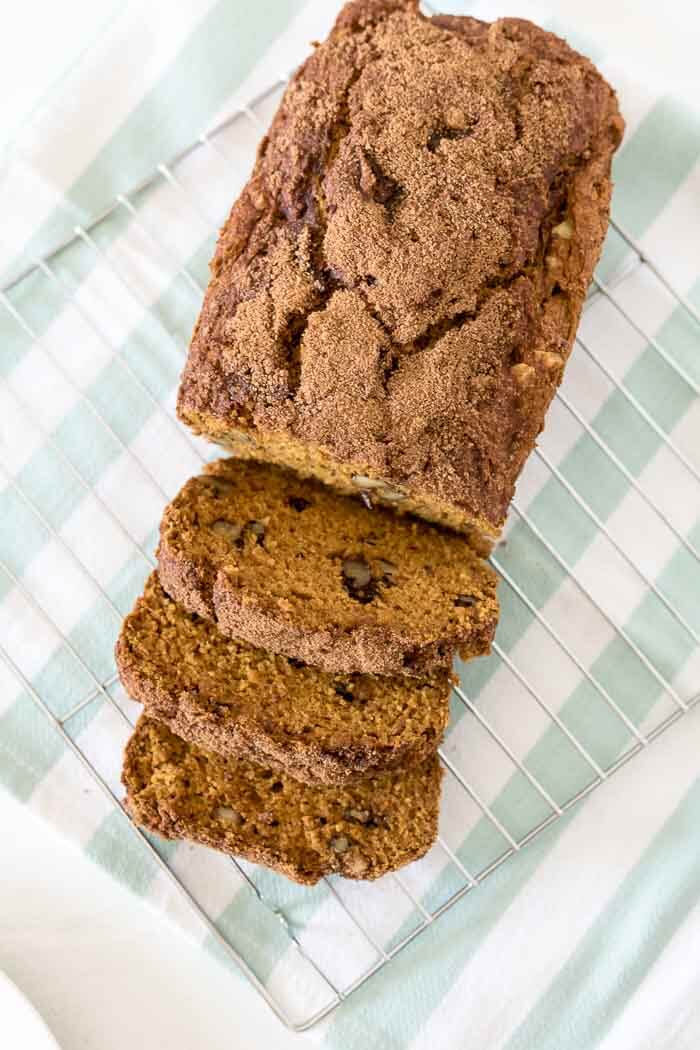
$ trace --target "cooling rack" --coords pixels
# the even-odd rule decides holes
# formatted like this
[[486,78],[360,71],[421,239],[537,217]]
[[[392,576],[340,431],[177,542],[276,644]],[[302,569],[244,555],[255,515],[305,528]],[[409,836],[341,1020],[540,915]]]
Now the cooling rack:
[[[350,884],[333,876],[312,889],[293,886],[265,870],[188,845],[172,849],[132,827],[131,833],[193,912],[220,954],[241,969],[284,1023],[301,1032],[328,1015],[489,876],[693,708],[699,698],[698,633],[679,577],[698,572],[700,554],[690,535],[700,501],[699,387],[678,348],[700,337],[699,313],[614,218],[605,254],[593,283],[567,376],[550,410],[546,432],[522,475],[505,534],[491,559],[501,579],[502,618],[492,656],[461,667],[452,702],[452,726],[440,752],[446,779],[438,842],[425,859],[375,884]],[[74,447],[54,420],[38,419],[26,387],[9,368],[0,376],[1,395],[87,501],[133,568],[128,587],[111,587],[95,568],[94,552],[59,525],[35,483],[27,480],[22,453],[3,440],[0,481],[98,599],[107,627],[104,644],[96,647],[66,625],[39,574],[15,567],[12,550],[2,561],[5,582],[40,626],[60,635],[62,658],[78,667],[87,688],[60,706],[3,637],[0,656],[66,745],[119,810],[118,757],[137,710],[120,690],[110,652],[121,620],[153,565],[154,538],[161,506],[213,451],[179,427],[173,410],[177,374],[204,288],[215,231],[249,171],[254,150],[287,81],[281,80],[132,189],[0,290],[3,340],[30,348],[36,383],[51,375],[83,413],[81,449]],[[129,429],[116,407],[74,361],[84,346],[145,405],[144,428]],[[83,447],[109,440],[121,465],[123,485],[104,488]],[[641,366],[660,369],[660,404],[651,403],[634,378]],[[98,761],[89,730],[98,716],[110,740],[110,762]],[[61,304],[60,323],[44,326],[40,307],[48,298]],[[139,506],[136,525],[115,489],[126,486]],[[652,450],[651,468],[641,468],[639,446]],[[232,904],[221,911],[224,881]]]

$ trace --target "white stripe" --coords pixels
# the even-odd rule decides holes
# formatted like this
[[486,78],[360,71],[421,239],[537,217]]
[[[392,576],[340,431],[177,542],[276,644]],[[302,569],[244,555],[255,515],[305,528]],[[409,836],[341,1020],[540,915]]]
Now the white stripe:
[[118,680],[110,689],[110,694],[116,703],[125,715],[133,726],[142,712],[142,707],[139,703],[132,701],[125,691],[121,684]]
[[[596,532],[594,538],[576,563],[576,574],[582,584],[604,611],[619,624],[624,625],[649,591],[642,579],[629,567],[607,539],[602,532]],[[624,540],[621,546],[624,551],[626,545]]]
[[[148,477],[134,462],[129,455],[123,454],[115,458],[101,474],[93,490],[114,512],[119,520],[123,522],[130,536],[142,544],[158,521],[163,509],[163,495]],[[131,546],[131,553],[135,553],[135,546]]]
[[696,646],[691,653],[682,667],[674,677],[672,684],[680,696],[684,697],[690,700],[700,695],[700,646]]
[[[185,4],[172,4],[162,0],[152,0],[150,4],[125,5],[121,16],[89,51],[84,59],[17,138],[17,162],[10,164],[2,189],[4,200],[12,200],[13,206],[4,210],[2,242],[0,246],[0,269],[8,264],[30,236],[62,201],[63,195],[163,75],[196,25],[213,5],[214,0],[190,0]],[[27,182],[27,167],[41,173],[41,196],[37,199],[35,181]]]
[[[165,492],[173,497],[190,477],[202,470],[202,465],[185,438],[182,426],[175,423],[171,415],[170,422],[162,413],[154,412],[139,430],[129,447],[136,457],[147,466],[152,475],[157,479]],[[160,517],[162,507],[159,505],[155,515],[144,515],[144,521],[150,529]],[[199,441],[204,456],[211,456],[212,447]],[[175,393],[168,400],[174,403]],[[168,449],[168,455],[163,455],[163,449]]]
[[[75,739],[82,752],[116,797],[121,799],[125,793],[121,780],[122,753],[130,734],[130,728],[110,704],[105,702]],[[67,728],[71,730],[70,720]]]
[[630,71],[629,63],[623,64],[619,56],[607,57],[597,63],[599,71],[614,88],[618,95],[620,109],[624,116],[626,126],[625,139],[629,140],[656,103],[663,90],[663,85],[658,86],[658,90],[653,90],[657,85],[647,83],[646,77],[634,68]]
[[[700,505],[700,487],[680,461],[664,445],[660,445],[658,451],[644,468],[639,477],[640,485],[663,509],[670,521],[684,534],[688,534],[697,524]],[[689,453],[689,460],[693,460],[693,440],[697,449],[700,430],[700,402],[695,401],[690,409],[672,431],[674,443]]]
[[[592,603],[582,597],[581,592],[571,577],[567,576],[560,586],[542,610],[543,615],[558,635],[569,647],[585,667],[590,668],[614,638],[615,634],[614,630]],[[549,688],[556,691],[558,682],[556,664]],[[532,662],[532,651],[523,648],[523,659]],[[540,672],[544,678],[547,670],[543,668]]]
[[[584,311],[579,330],[582,343],[575,343],[561,386],[562,400],[555,399],[548,410],[546,426],[538,440],[550,461],[559,466],[586,431],[566,407],[566,401],[586,420],[593,421],[616,389],[593,358],[597,358],[618,377],[624,377],[648,345],[647,339],[633,328],[617,308],[599,293]],[[620,304],[648,336],[653,336],[670,317],[676,304],[646,267],[637,265],[613,290]],[[533,455],[526,465],[517,485],[517,496],[525,509],[534,501],[550,478],[550,473]]]
[[30,797],[29,804],[36,813],[56,827],[63,834],[70,837],[83,846],[87,845],[93,835],[112,811],[112,804],[104,795],[91,776],[70,751],[65,751],[46,773]]
[[[10,373],[7,379],[7,385],[28,410],[27,415],[31,415],[33,419],[40,420],[42,429],[50,433],[59,425],[61,421],[73,408],[79,399],[69,383],[58,373],[42,348],[34,344],[22,357],[18,364]],[[15,435],[11,435],[13,445],[16,440]]]
[[[666,564],[679,549],[677,538],[657,515],[653,513],[634,489],[630,488],[606,521],[611,534],[630,558],[653,580],[659,577]],[[615,570],[616,587],[621,574],[629,575],[630,569],[622,563]],[[659,502],[666,512],[669,503],[663,498]],[[686,498],[690,498],[690,490],[686,481]],[[700,492],[695,506],[700,505]]]
[[206,925],[189,902],[172,882],[169,876],[159,867],[149,887],[144,899],[159,911],[163,911],[170,919],[175,922],[186,936],[198,944],[202,944],[206,937],[208,932]]
[[[35,610],[17,588],[13,587],[0,604],[0,638],[2,645],[9,653],[15,663],[27,679],[31,680],[45,665],[61,645],[61,639],[57,631],[50,626]],[[26,589],[33,593],[31,581],[26,583]],[[46,581],[44,580],[42,589],[46,590]],[[65,606],[65,595],[60,603]]]
[[[700,398],[695,398],[688,408],[675,425],[671,433],[673,441],[685,454],[690,463],[695,466],[696,470],[700,470]],[[691,508],[696,512],[700,506],[700,500],[697,495],[698,491],[698,483],[686,469],[686,499]],[[697,524],[697,515],[694,523]]]
[[642,242],[652,259],[663,260],[664,274],[681,290],[689,289],[698,277],[698,265],[697,246],[700,241],[700,210],[697,205],[700,194],[700,162],[697,162],[681,185],[665,204],[663,209],[645,233]]
[[657,958],[654,964],[597,1050],[622,1050],[627,1047],[636,1050],[696,1050],[700,1042],[700,1015],[697,1008],[697,976],[700,971],[700,904],[696,904],[666,948]]
[[19,405],[13,392],[0,380],[0,461],[7,472],[15,478],[34,454],[44,446],[44,439],[38,429],[29,423],[25,410]]
[[[98,598],[98,591],[91,581],[59,543],[52,539],[38,550],[27,566],[22,581],[27,591],[34,596],[59,631],[64,635],[68,635],[91,609]],[[44,621],[29,607],[23,623],[24,636],[16,642],[35,655],[34,674],[49,659],[49,648],[46,644],[38,645],[38,637],[45,636],[48,631]],[[60,636],[53,635],[51,649],[58,648],[61,643]],[[109,536],[105,530],[102,535]]]
[[[242,880],[228,857],[211,849],[188,842],[179,843],[171,864],[174,872],[210,917],[215,918],[223,913],[239,892],[248,892]],[[207,933],[203,928],[201,936],[206,937]]]
[[[134,548],[128,538],[113,522],[104,509],[94,498],[78,500],[72,513],[60,530],[61,537],[71,550],[75,551],[82,563],[99,584],[106,588],[134,554]],[[89,598],[90,604],[98,599],[98,593],[90,587]],[[106,487],[103,476],[100,480],[101,494],[104,500]],[[118,478],[110,466],[106,473],[118,483]],[[74,604],[76,596],[70,595],[69,601]],[[80,607],[77,612],[83,614],[86,607]],[[121,502],[124,503],[123,490],[120,490]],[[114,500],[107,499],[108,505],[114,504]],[[128,527],[130,527],[129,517],[125,517]],[[122,518],[120,506],[118,517]]]
[[46,89],[57,90],[59,79],[78,58],[86,43],[101,33],[116,11],[115,0],[72,0],[68,6],[47,4],[42,0],[23,0],[22,4],[15,5],[12,19],[8,19],[4,26],[3,59],[0,69],[0,142],[6,143],[41,101]]
[[[267,982],[268,992],[297,1020],[301,1020],[325,1005],[332,996],[333,992],[309,963],[305,962],[293,947],[282,955],[281,959],[274,966]],[[336,956],[345,954],[346,942],[343,942],[343,952],[336,952]],[[319,1033],[314,1032],[315,1041],[320,1038]]]

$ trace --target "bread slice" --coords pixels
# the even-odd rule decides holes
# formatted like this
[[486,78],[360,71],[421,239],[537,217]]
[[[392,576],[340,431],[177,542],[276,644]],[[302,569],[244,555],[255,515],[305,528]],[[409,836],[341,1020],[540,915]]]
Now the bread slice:
[[224,755],[236,755],[283,771],[307,784],[336,784],[391,769],[417,764],[435,752],[448,720],[450,683],[448,671],[439,671],[425,679],[362,675],[332,675],[225,637],[214,624],[184,610],[165,594],[154,572],[147,582],[144,593],[124,622],[115,651],[121,680],[132,698],[143,703],[147,714],[165,723],[183,739]]
[[312,884],[327,874],[338,873],[354,879],[375,879],[424,855],[437,836],[441,768],[435,755],[411,770],[380,774],[346,787],[311,787],[242,759],[224,758],[185,742],[159,723],[142,716],[127,746],[122,777],[127,793],[126,806],[136,823],[164,837],[189,839],[269,867],[298,882]]
[[334,673],[361,672],[420,676],[440,668],[450,668],[456,647],[465,658],[488,652],[498,618],[495,574],[461,536],[381,508],[369,509],[356,497],[339,496],[317,482],[299,477],[273,466],[228,458],[207,466],[205,474],[189,481],[163,514],[157,567],[163,588],[189,611],[215,620],[223,633]]

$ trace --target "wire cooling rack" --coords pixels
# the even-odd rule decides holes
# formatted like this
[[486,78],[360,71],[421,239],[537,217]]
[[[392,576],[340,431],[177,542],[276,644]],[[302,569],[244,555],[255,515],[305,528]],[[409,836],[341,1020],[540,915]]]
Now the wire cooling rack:
[[[326,1016],[502,865],[690,710],[698,700],[697,630],[665,563],[678,552],[696,572],[700,556],[689,536],[689,509],[700,506],[699,428],[681,432],[636,391],[629,369],[645,355],[658,360],[684,392],[686,410],[697,411],[700,389],[672,345],[652,335],[670,317],[697,341],[700,316],[627,232],[613,220],[607,251],[593,285],[567,375],[549,413],[547,429],[522,478],[503,541],[491,558],[501,578],[502,619],[492,657],[460,668],[460,683],[454,690],[452,727],[440,752],[446,771],[439,841],[425,859],[374,884],[353,884],[331,877],[314,889],[296,887],[262,869],[188,845],[174,852],[133,828],[161,871],[195,912],[220,950],[242,970],[285,1024],[300,1032]],[[202,294],[215,230],[248,173],[255,146],[286,84],[283,79],[141,183],[0,291],[4,330],[37,350],[84,412],[87,438],[112,441],[138,503],[143,495],[142,517],[135,526],[118,500],[91,476],[90,468],[52,424],[36,417],[24,387],[6,372],[0,385],[18,412],[134,559],[136,582],[126,597],[101,582],[91,553],[59,527],[4,447],[0,478],[80,576],[100,595],[109,623],[109,645],[97,654],[61,622],[37,576],[2,563],[3,572],[34,617],[61,635],[64,655],[90,680],[89,689],[61,710],[5,643],[1,658],[116,808],[121,806],[118,757],[137,710],[120,691],[110,652],[120,621],[153,564],[153,540],[160,509],[211,450],[178,426],[172,391]],[[125,437],[122,422],[71,362],[85,340],[140,394],[157,441]],[[110,713],[111,761],[98,763],[86,727],[95,710]],[[35,308],[47,296],[61,297],[61,324],[42,332]],[[633,454],[641,438],[655,443],[654,470],[640,470]],[[234,908],[223,915],[209,890],[228,878]],[[612,480],[624,489],[623,507],[605,500]],[[120,340],[126,315],[136,327],[137,340]],[[583,453],[587,470],[575,467]],[[199,877],[211,867],[217,878]]]

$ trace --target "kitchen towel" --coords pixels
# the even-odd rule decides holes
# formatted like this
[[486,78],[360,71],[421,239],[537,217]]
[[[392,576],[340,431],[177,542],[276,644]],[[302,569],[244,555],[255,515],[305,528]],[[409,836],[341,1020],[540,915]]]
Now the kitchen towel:
[[[115,680],[112,651],[118,627],[150,570],[161,506],[212,452],[174,421],[175,388],[218,226],[244,180],[284,78],[329,28],[339,3],[261,0],[255,5],[191,0],[117,9],[3,153],[0,268],[7,291],[0,302],[0,699],[0,784],[82,844],[86,853],[225,959],[215,937],[173,887],[160,861],[167,862],[267,988],[300,1018],[323,1006],[330,991],[227,859],[185,844],[143,844],[70,747],[75,742],[118,796],[120,749],[136,711]],[[543,6],[450,3],[448,9],[490,19],[504,13],[530,15],[590,55],[617,88],[628,129],[615,163],[614,217],[687,298],[681,305],[612,230],[599,272],[637,328],[598,291],[586,309],[580,337],[540,446],[521,479],[505,542],[494,554],[504,577],[498,653],[459,670],[462,690],[559,806],[634,741],[700,692],[700,571],[694,554],[700,546],[700,324],[699,193],[700,119],[682,100],[665,94]],[[693,1004],[700,878],[694,835],[700,813],[696,717],[680,723],[672,768],[654,749],[556,823],[437,922],[305,1039],[331,1047],[589,1048],[691,1046],[700,1029]],[[445,753],[504,829],[503,835],[448,773],[441,830],[455,857],[472,872],[486,866],[549,813],[547,801],[456,697]],[[325,885],[306,891],[244,866],[267,901],[285,915],[304,950],[341,986],[376,958]],[[420,906],[434,910],[458,887],[464,872],[438,848],[420,866],[376,887],[333,886],[388,951],[422,922]],[[629,802],[629,820],[616,839],[604,799],[612,789]],[[607,851],[583,857],[577,843],[598,826]],[[77,240],[36,270],[22,274],[77,229]],[[39,698],[65,726],[66,740],[36,703]],[[580,663],[564,654],[546,626],[551,624]],[[662,507],[671,528],[647,506],[644,492]],[[559,725],[537,705],[528,686],[547,702]],[[612,711],[602,692],[618,704],[631,726]],[[193,143],[200,143],[184,161],[170,161]],[[615,388],[605,370],[624,382],[627,394]],[[226,130],[207,134],[236,112]]]

